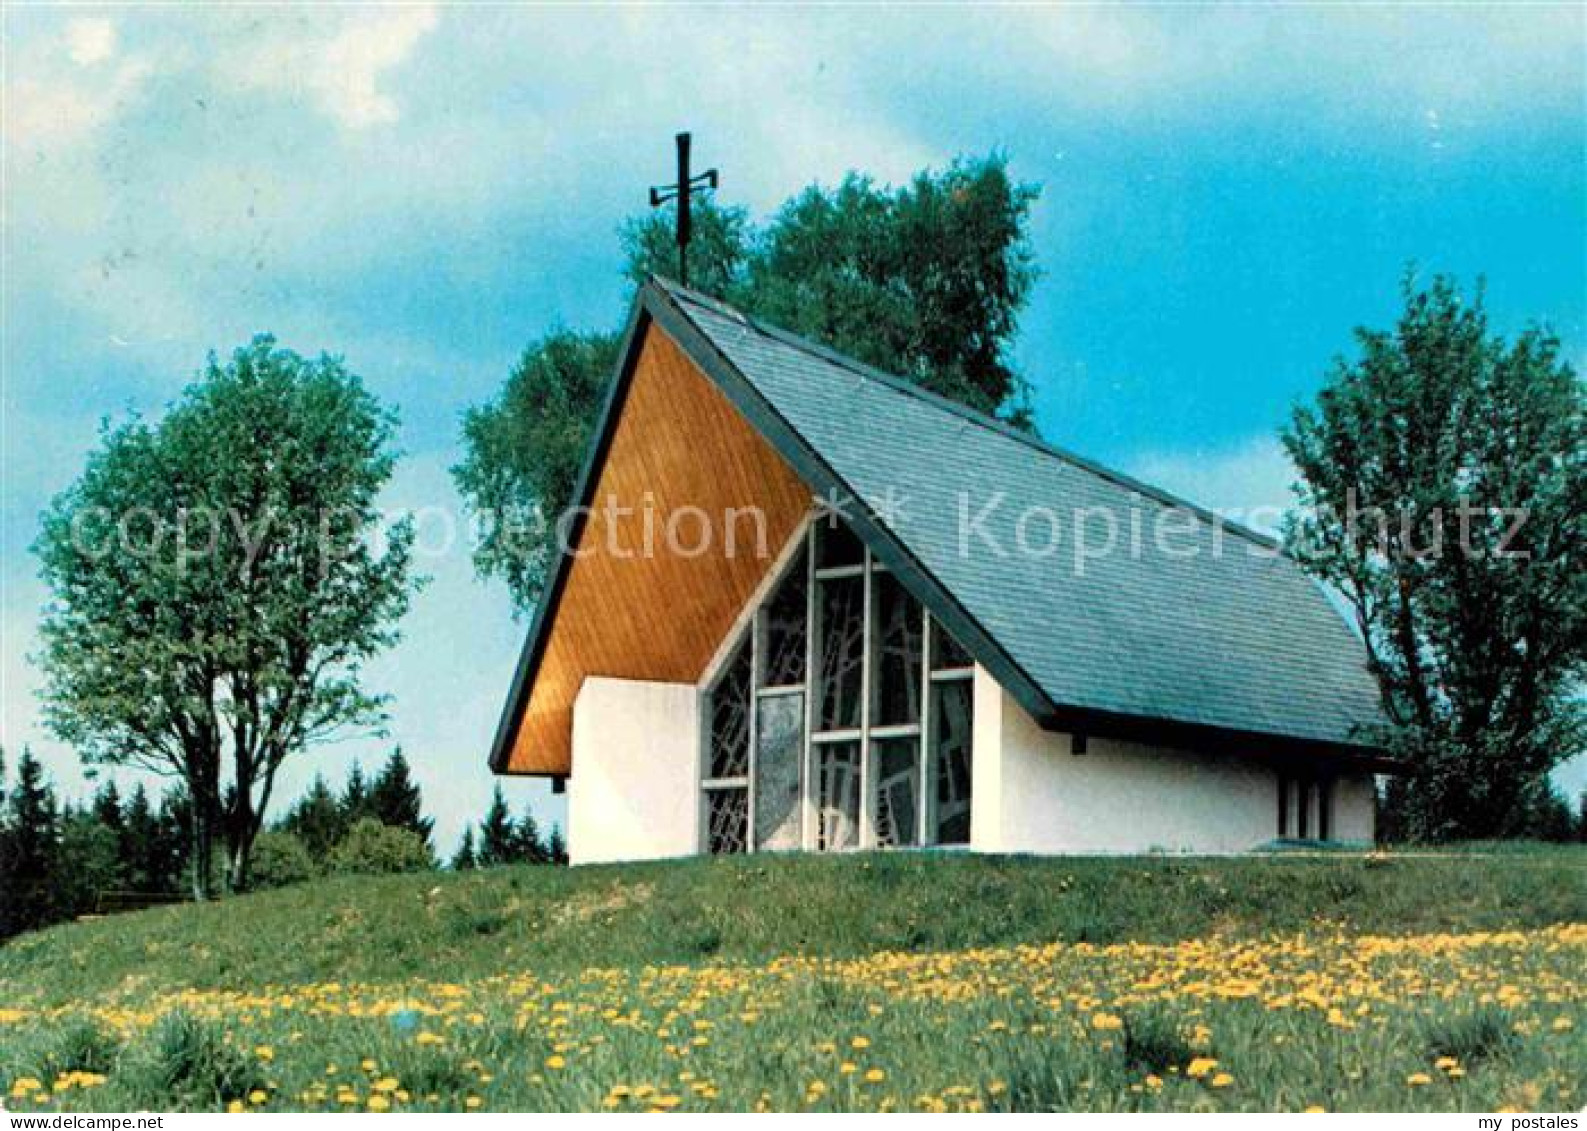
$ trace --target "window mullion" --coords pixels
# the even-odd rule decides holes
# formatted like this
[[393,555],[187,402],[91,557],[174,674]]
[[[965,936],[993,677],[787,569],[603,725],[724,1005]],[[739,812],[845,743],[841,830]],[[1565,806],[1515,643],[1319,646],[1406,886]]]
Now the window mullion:
[[818,655],[817,581],[815,575],[815,524],[811,523],[805,541],[805,564],[807,584],[806,620],[805,717],[801,755],[801,848],[807,851],[815,847],[815,820],[818,812],[817,781],[812,760],[814,749],[813,735],[816,716],[816,701],[820,691],[820,681],[817,669]]
[[[757,840],[755,802],[759,737],[758,730],[759,697],[756,693],[761,677],[763,658],[764,603],[752,613],[749,629],[751,654],[749,690],[746,802],[746,833],[745,854],[753,854]],[[775,582],[769,593],[775,593]]]
[[917,844],[924,846],[932,843],[934,838],[931,834],[935,827],[935,791],[930,762],[931,656],[931,634],[933,630],[933,619],[922,603],[921,648],[921,683],[919,753],[919,781],[920,799],[917,809]]
[[874,820],[876,777],[873,752],[869,731],[873,682],[873,582],[871,568],[872,555],[867,545],[863,559],[860,718],[860,796],[861,802],[859,848],[866,849],[875,847],[875,831]]

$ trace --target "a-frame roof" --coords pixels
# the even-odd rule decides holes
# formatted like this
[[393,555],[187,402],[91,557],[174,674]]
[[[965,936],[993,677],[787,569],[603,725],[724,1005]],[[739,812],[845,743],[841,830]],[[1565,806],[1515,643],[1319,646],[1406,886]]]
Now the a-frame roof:
[[[641,288],[630,330],[629,355],[652,324],[665,332],[820,498],[837,506],[859,535],[1031,715],[1048,728],[1276,754],[1305,752],[1367,762],[1377,755],[1363,732],[1380,719],[1379,697],[1361,643],[1316,584],[1271,541],[1179,500],[671,283],[653,280]],[[504,772],[571,558],[562,558],[530,632],[492,754],[492,767]],[[587,503],[619,410],[632,357],[621,368],[585,472],[579,498]]]

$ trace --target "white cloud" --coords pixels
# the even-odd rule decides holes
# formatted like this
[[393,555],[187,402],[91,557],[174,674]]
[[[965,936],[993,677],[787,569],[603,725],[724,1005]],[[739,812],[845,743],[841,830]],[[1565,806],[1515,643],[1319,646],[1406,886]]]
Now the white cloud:
[[[1210,510],[1224,519],[1270,537],[1281,538],[1283,521],[1295,503],[1290,487],[1300,476],[1279,441],[1269,434],[1257,434],[1242,441],[1213,448],[1180,448],[1141,453],[1123,465],[1124,469],[1143,482],[1165,490],[1186,501]],[[1354,621],[1338,592],[1318,582],[1319,587],[1340,616],[1353,627]]]
[[438,25],[437,9],[428,6],[387,9],[360,9],[343,17],[329,36],[323,35],[323,17],[317,16],[312,28],[321,35],[308,34],[300,21],[287,21],[266,29],[263,45],[246,39],[234,45],[233,57],[243,67],[237,73],[246,84],[293,94],[309,90],[320,109],[342,125],[354,129],[397,122],[401,116],[400,102],[381,85],[387,73],[408,59],[420,41]]
[[142,59],[128,59],[106,74],[100,67],[89,73],[55,67],[46,63],[29,68],[27,59],[19,61],[6,85],[3,127],[10,152],[39,161],[86,140],[118,111],[126,107],[150,72],[148,64]]
[[110,20],[101,18],[78,18],[67,22],[65,36],[69,56],[76,64],[87,67],[102,62],[114,54],[116,47],[116,27]]
[[1283,514],[1294,503],[1289,486],[1297,478],[1295,469],[1279,442],[1268,435],[1256,435],[1240,443],[1211,449],[1188,448],[1142,453],[1126,462],[1123,469],[1139,479],[1267,534],[1276,533]]

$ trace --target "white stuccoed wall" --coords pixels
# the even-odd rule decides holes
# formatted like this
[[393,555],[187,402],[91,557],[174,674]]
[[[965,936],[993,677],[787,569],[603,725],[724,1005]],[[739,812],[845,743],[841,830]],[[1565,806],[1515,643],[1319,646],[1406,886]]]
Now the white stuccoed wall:
[[[1045,853],[1242,852],[1271,841],[1276,836],[1277,774],[1271,767],[1248,759],[1222,758],[1092,737],[1086,755],[1072,755],[1070,735],[1043,730],[983,669],[975,673],[972,846],[976,851]],[[1333,840],[1370,843],[1373,836],[1372,781],[1365,774],[1338,778],[1334,790]]]
[[572,739],[573,772],[568,781],[568,844],[571,864],[645,860],[695,854],[699,849],[699,692],[695,685],[587,677],[574,704]]
[[1333,822],[1332,838],[1337,841],[1369,846],[1375,842],[1375,789],[1372,775],[1363,773],[1336,778],[1334,787],[1332,816]]

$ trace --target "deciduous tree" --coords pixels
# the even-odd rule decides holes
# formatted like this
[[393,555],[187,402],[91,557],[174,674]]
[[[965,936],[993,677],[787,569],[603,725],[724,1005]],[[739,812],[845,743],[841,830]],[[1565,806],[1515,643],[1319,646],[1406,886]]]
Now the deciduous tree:
[[1289,546],[1305,566],[1340,592],[1354,614],[1385,702],[1389,725],[1378,735],[1414,772],[1392,783],[1390,799],[1414,837],[1437,838],[1502,836],[1525,829],[1549,789],[1547,775],[1560,761],[1583,749],[1587,627],[1587,405],[1582,384],[1549,331],[1531,327],[1508,341],[1491,332],[1481,293],[1467,299],[1447,277],[1420,288],[1406,278],[1403,312],[1393,330],[1357,330],[1358,356],[1338,362],[1314,404],[1297,409],[1283,439],[1300,473],[1300,511],[1288,530]]
[[190,794],[193,894],[209,897],[213,838],[224,836],[229,885],[245,888],[252,844],[262,826],[280,765],[313,745],[353,731],[379,730],[384,701],[363,688],[362,664],[396,640],[395,624],[407,606],[412,526],[404,521],[382,530],[375,500],[393,471],[395,418],[337,358],[304,359],[262,335],[223,362],[216,358],[157,423],[134,419],[106,429],[83,474],[47,510],[35,548],[53,597],[41,626],[48,726],[90,764],[131,765],[179,777]]

